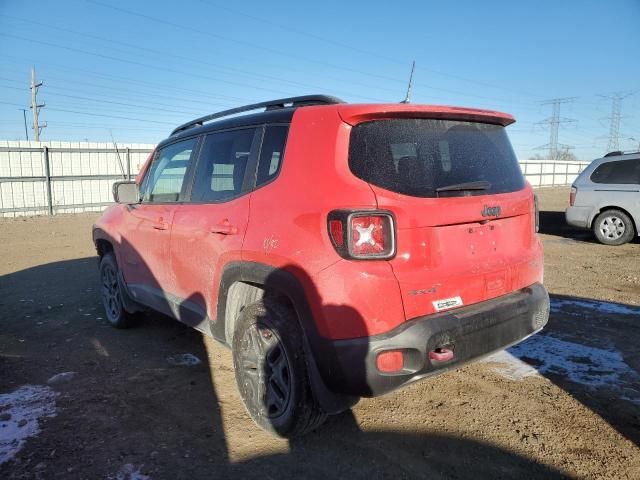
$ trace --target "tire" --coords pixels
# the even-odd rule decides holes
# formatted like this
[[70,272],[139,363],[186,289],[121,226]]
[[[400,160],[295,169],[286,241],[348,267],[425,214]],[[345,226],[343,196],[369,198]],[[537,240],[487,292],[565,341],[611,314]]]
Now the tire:
[[610,209],[604,211],[597,216],[593,225],[593,231],[598,241],[603,244],[616,246],[625,244],[632,240],[635,234],[635,229],[631,218],[625,213],[616,209]]
[[235,327],[232,345],[233,362],[238,390],[249,415],[262,429],[282,437],[289,438],[302,435],[320,426],[327,419],[327,414],[322,411],[313,395],[309,379],[303,344],[304,339],[295,314],[290,308],[276,301],[263,299],[246,307],[242,311]]
[[99,266],[101,286],[101,296],[107,319],[111,325],[117,328],[129,328],[135,325],[137,319],[135,315],[128,312],[124,309],[118,277],[118,266],[113,252],[108,252],[101,258]]

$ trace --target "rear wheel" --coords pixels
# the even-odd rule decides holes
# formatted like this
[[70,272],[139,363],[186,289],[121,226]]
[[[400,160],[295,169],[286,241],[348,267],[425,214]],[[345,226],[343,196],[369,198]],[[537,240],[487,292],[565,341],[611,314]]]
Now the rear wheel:
[[118,266],[113,252],[108,252],[101,257],[100,266],[101,296],[107,319],[111,325],[117,328],[128,328],[134,325],[136,318],[134,314],[131,314],[124,309],[118,277]]
[[630,217],[625,213],[619,210],[614,209],[610,209],[600,213],[596,218],[593,227],[594,233],[599,242],[608,245],[621,245],[627,243],[632,240],[635,233],[634,225]]
[[299,436],[316,428],[324,422],[327,416],[321,409],[313,396],[308,375],[304,353],[302,333],[294,313],[286,306],[275,301],[261,300],[245,308],[241,313],[235,329],[232,344],[234,366],[236,379],[240,395],[251,418],[262,428],[281,437]]

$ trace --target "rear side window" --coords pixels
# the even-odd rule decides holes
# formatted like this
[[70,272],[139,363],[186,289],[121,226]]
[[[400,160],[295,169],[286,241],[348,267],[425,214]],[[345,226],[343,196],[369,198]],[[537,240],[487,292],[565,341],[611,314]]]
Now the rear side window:
[[593,172],[590,177],[592,182],[602,184],[640,184],[640,159],[634,159],[630,160],[624,160],[604,163],[598,166]]
[[243,191],[246,170],[256,132],[256,128],[251,128],[210,134],[206,136],[203,145],[198,163],[191,195],[191,202],[219,202],[239,196]]
[[267,126],[263,140],[258,168],[256,182],[256,187],[264,184],[276,177],[280,169],[284,153],[289,127],[287,126]]
[[183,187],[186,172],[195,147],[197,143],[197,139],[190,139],[169,145],[159,150],[145,179],[143,190],[143,197],[145,202],[165,203],[175,202],[179,201]]
[[[395,119],[367,122],[356,125],[352,130],[349,151],[349,165],[354,175],[370,183],[394,192],[417,197],[430,198],[450,196],[495,194],[517,191],[524,188],[524,179],[504,127],[490,124],[432,119]],[[483,189],[477,190],[436,191],[437,189],[472,182],[483,182]]]

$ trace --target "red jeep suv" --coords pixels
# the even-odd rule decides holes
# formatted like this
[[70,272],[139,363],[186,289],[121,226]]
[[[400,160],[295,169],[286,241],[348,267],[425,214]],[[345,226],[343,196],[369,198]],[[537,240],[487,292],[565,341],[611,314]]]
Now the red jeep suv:
[[176,128],[152,153],[135,181],[114,184],[115,204],[95,224],[92,235],[100,258],[101,292],[108,320],[116,327],[129,327],[139,312],[150,309],[170,315],[231,347],[239,393],[251,417],[262,427],[281,436],[299,435],[320,425],[327,415],[350,409],[360,397],[377,396],[509,346],[542,329],[549,317],[549,298],[543,284],[543,252],[537,233],[538,212],[533,192],[522,174],[504,128],[515,120],[500,112],[467,108],[402,104],[347,104],[334,97],[318,95],[275,100],[208,115]]

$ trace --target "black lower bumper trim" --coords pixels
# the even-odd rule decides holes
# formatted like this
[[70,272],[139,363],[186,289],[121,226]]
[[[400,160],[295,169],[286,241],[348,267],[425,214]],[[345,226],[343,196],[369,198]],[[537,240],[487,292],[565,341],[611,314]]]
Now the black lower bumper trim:
[[[326,342],[322,355],[318,362],[323,377],[329,388],[337,393],[368,397],[381,395],[424,377],[431,376],[514,344],[543,328],[549,318],[549,297],[542,284],[535,284],[522,290],[484,302],[446,312],[413,319],[384,334],[370,337]],[[402,370],[393,374],[380,372],[376,365],[377,354],[386,350],[403,350],[404,366]],[[440,363],[429,358],[429,352],[444,347],[453,350],[454,358]]]

